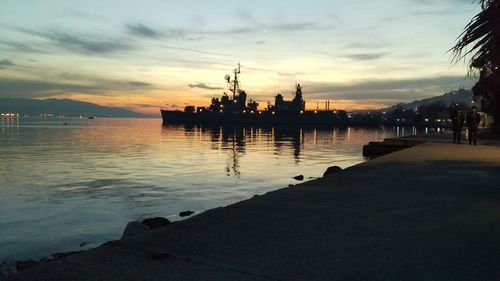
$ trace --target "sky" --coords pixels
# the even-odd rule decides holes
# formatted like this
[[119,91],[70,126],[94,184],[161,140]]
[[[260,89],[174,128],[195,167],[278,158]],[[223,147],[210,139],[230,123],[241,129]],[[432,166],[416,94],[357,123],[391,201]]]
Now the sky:
[[159,106],[182,109],[189,104],[200,106],[208,105],[211,97],[221,95],[227,88],[224,78],[241,62],[241,85],[250,97],[263,105],[281,92],[287,100],[293,98],[295,83],[301,83],[307,108],[316,107],[317,102],[331,101],[331,107],[347,110],[377,108],[438,95],[461,87],[470,88],[476,78],[467,76],[466,62],[453,63],[449,51],[465,26],[480,9],[472,0],[353,0],[349,1],[331,0],[272,0],[234,1],[204,0],[179,1],[167,0],[122,1],[102,0],[1,0],[0,5],[0,97],[35,98],[69,98],[110,106],[118,106],[145,113],[157,113]]

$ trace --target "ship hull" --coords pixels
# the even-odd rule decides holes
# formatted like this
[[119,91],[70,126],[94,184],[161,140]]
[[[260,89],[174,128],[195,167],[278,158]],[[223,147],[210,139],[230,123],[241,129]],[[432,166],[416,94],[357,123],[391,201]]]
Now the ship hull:
[[295,125],[348,125],[348,118],[346,114],[332,111],[318,111],[290,112],[277,112],[273,113],[268,111],[249,113],[225,113],[205,111],[206,112],[189,112],[166,110],[161,109],[161,113],[164,124],[186,123],[203,124],[272,124]]

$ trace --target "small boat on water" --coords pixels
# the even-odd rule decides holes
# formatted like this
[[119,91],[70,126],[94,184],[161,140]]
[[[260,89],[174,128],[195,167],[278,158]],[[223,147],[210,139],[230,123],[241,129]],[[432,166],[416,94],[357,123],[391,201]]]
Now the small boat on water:
[[290,101],[286,101],[281,94],[276,94],[274,106],[269,102],[264,110],[258,110],[259,103],[252,100],[247,101],[247,94],[244,90],[240,89],[239,75],[241,71],[239,63],[238,66],[233,72],[233,77],[226,75],[224,80],[227,82],[230,94],[224,92],[221,98],[212,98],[211,104],[207,107],[197,107],[190,105],[186,106],[183,111],[179,110],[160,109],[164,124],[175,123],[209,123],[222,124],[226,123],[235,124],[273,124],[296,125],[346,125],[349,120],[347,113],[342,110],[330,110],[328,107],[323,110],[305,110],[305,102],[302,96],[302,86],[297,82],[295,92],[295,97]]
[[95,116],[88,116],[88,119],[95,119]]

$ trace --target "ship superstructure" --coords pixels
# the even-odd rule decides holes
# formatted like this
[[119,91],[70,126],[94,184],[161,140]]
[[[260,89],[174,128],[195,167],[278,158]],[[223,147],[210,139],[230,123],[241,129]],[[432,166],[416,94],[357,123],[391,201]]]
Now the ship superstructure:
[[208,107],[185,106],[184,111],[161,109],[162,118],[164,123],[231,123],[236,124],[240,123],[273,124],[315,124],[319,125],[336,124],[347,124],[348,117],[345,111],[340,110],[306,111],[301,85],[297,83],[295,89],[295,95],[293,99],[289,101],[285,100],[281,94],[276,94],[274,106],[268,102],[268,106],[263,110],[259,110],[259,103],[252,100],[247,101],[247,93],[240,88],[240,83],[239,76],[241,72],[241,65],[240,64],[233,70],[233,75],[226,75],[224,79],[228,85],[229,93],[224,92],[222,96],[212,98],[211,103]]

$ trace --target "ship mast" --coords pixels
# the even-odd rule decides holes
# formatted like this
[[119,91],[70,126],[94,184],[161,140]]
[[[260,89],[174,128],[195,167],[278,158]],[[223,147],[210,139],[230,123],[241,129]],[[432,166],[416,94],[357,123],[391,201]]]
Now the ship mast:
[[234,73],[233,88],[231,90],[233,93],[233,100],[236,100],[236,94],[239,88],[238,76],[240,73],[240,63],[238,63],[238,68],[236,68],[234,69]]

